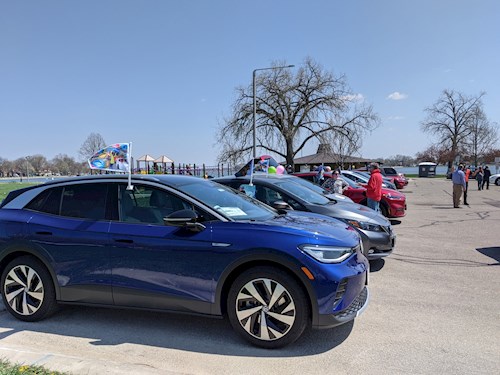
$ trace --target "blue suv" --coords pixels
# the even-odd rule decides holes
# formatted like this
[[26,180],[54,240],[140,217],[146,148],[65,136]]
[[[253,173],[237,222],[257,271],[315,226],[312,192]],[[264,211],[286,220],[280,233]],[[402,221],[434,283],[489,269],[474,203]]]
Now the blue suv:
[[60,180],[11,192],[0,206],[0,287],[5,306],[14,317],[26,321],[36,321],[52,315],[62,303],[194,313],[217,317],[227,316],[236,332],[253,344],[265,348],[274,348],[286,345],[298,339],[308,327],[332,327],[352,320],[366,307],[368,300],[368,261],[362,254],[362,246],[359,235],[346,224],[325,216],[309,213],[277,211],[229,188],[212,181],[189,176],[134,176],[129,184],[125,175],[103,175]]

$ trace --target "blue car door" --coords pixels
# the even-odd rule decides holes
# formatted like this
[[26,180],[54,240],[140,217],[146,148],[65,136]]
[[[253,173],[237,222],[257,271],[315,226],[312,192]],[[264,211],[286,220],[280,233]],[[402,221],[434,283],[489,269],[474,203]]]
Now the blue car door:
[[48,189],[43,192],[26,207],[34,212],[28,224],[28,241],[37,246],[36,250],[43,255],[55,274],[60,292],[60,300],[68,302],[91,303],[112,305],[111,284],[111,272],[109,264],[109,237],[108,233],[110,222],[106,217],[106,207],[108,188],[107,184],[77,184]]
[[208,313],[214,300],[214,282],[211,264],[212,248],[210,227],[198,233],[183,228],[163,225],[163,218],[174,211],[187,208],[192,209],[192,205],[165,190],[145,185],[134,185],[134,190],[127,190],[125,185],[120,185],[119,194],[119,206],[120,220],[111,223],[110,230],[112,245],[110,258],[113,278],[113,297],[115,305],[133,307],[201,312]]

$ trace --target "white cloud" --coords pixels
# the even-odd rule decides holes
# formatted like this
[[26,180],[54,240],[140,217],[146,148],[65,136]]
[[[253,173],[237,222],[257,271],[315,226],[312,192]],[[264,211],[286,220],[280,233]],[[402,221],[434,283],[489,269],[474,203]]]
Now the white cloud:
[[359,94],[354,94],[343,96],[343,98],[345,101],[352,102],[360,102],[364,101],[364,97],[363,95],[358,93]]
[[392,121],[397,121],[402,120],[405,118],[402,116],[390,116],[386,119]]
[[400,93],[396,91],[397,92],[394,92],[389,95],[388,95],[387,99],[396,100],[403,100],[407,98],[409,96],[406,94]]

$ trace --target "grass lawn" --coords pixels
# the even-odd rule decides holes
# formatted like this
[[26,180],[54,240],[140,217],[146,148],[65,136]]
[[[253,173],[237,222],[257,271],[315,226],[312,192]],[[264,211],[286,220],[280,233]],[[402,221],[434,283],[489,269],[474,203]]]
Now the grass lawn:
[[[36,183],[23,183],[13,182],[9,182],[7,183],[0,183],[0,201],[2,201],[7,195],[10,191],[30,186],[37,185]],[[1,372],[0,375],[2,374]]]
[[61,375],[66,374],[60,372],[47,370],[43,367],[39,366],[33,366],[16,364],[12,364],[6,360],[0,359],[0,375],[57,375]]

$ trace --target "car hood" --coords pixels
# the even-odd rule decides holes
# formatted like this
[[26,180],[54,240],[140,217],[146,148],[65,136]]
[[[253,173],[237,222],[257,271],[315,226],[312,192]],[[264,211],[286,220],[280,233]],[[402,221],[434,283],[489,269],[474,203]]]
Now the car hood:
[[356,232],[343,222],[330,217],[309,212],[293,211],[287,211],[285,214],[279,215],[272,219],[265,222],[264,223],[270,226],[278,226],[290,231],[294,231],[299,230],[301,235],[306,235],[312,238],[318,239],[323,238],[336,243],[351,246],[356,246],[359,237]]
[[362,205],[354,203],[347,203],[337,202],[336,204],[318,205],[307,205],[308,209],[313,212],[336,218],[361,221],[384,226],[390,225],[390,222],[381,214],[372,209]]
[[352,199],[342,194],[334,193],[328,193],[330,194],[325,194],[325,198],[326,197],[329,199],[339,201],[337,202],[353,203]]

